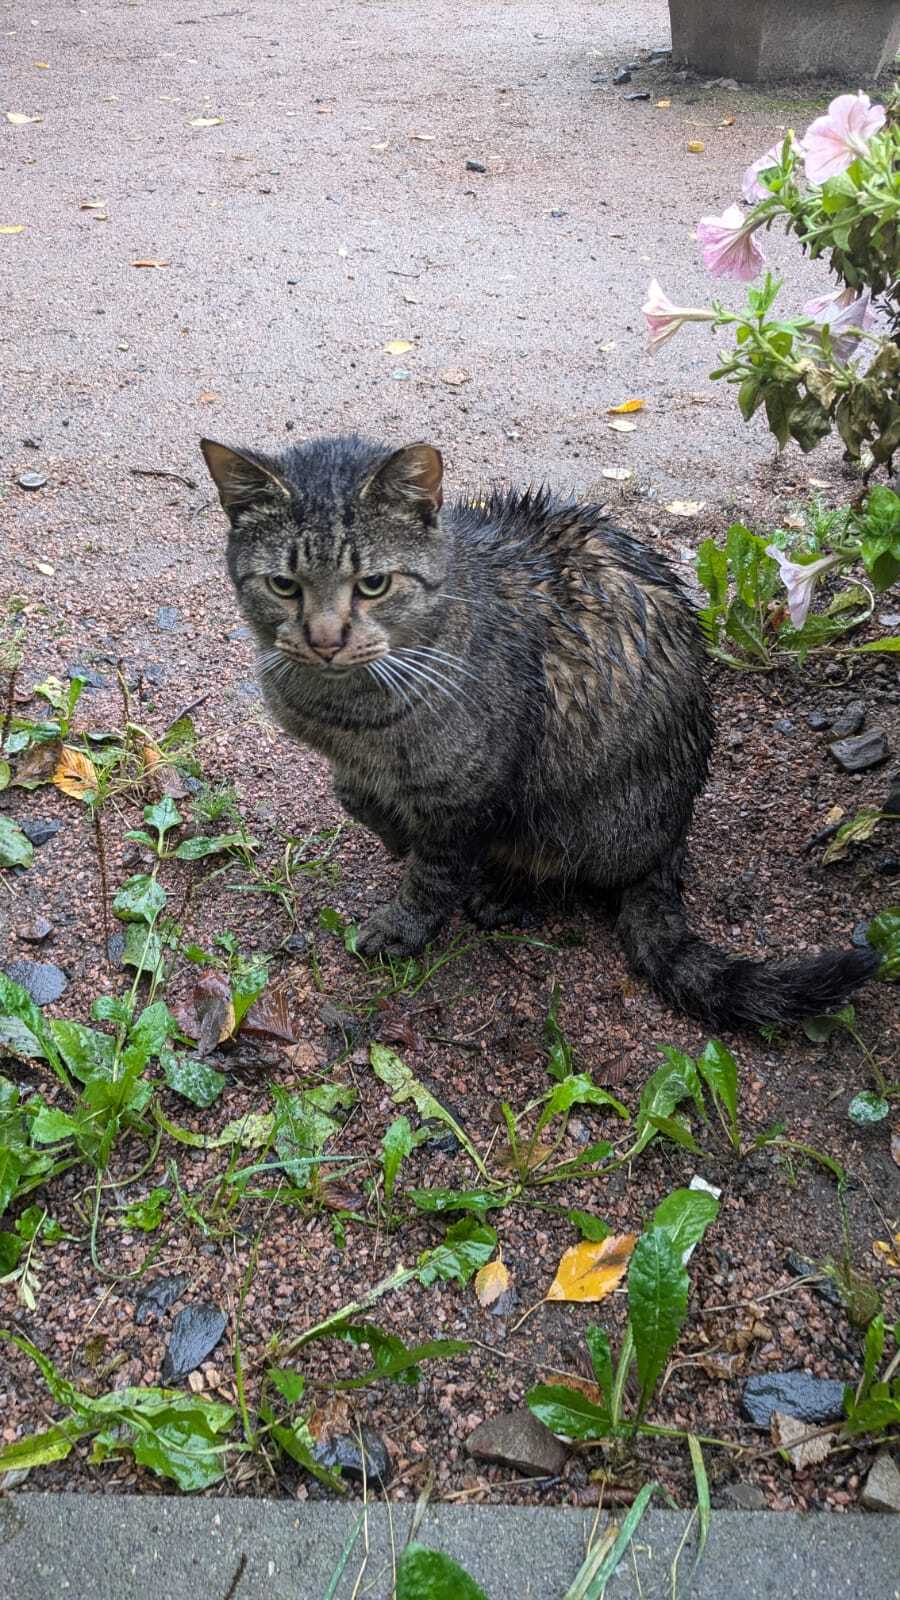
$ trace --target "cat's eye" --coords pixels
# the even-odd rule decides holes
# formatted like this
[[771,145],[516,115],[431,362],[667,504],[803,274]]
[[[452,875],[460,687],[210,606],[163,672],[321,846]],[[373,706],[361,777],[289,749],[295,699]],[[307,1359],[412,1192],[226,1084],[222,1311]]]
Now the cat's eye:
[[267,577],[267,583],[272,592],[279,597],[286,598],[294,597],[300,594],[302,586],[297,580],[279,574],[272,574]]
[[357,592],[362,598],[371,599],[383,596],[391,586],[392,578],[391,573],[373,573],[358,579],[355,586]]

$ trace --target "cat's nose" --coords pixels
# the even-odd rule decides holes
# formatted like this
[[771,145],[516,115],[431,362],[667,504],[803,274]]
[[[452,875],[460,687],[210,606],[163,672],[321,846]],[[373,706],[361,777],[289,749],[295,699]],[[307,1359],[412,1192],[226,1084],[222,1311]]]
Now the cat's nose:
[[307,641],[311,649],[325,661],[331,661],[340,650],[344,642],[345,630],[338,620],[316,625],[307,625],[305,629]]

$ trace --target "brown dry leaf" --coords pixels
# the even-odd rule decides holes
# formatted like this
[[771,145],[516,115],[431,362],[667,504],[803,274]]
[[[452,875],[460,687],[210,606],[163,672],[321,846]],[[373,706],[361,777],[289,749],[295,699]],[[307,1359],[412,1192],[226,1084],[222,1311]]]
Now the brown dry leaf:
[[291,1011],[286,993],[283,989],[272,989],[265,992],[247,1011],[238,1030],[242,1034],[270,1038],[293,1045],[299,1042],[299,1020]]
[[460,386],[470,381],[471,374],[463,368],[448,368],[440,374],[440,379],[444,384],[454,387]]
[[645,400],[641,399],[630,399],[618,405],[607,408],[607,414],[614,415],[624,415],[643,410],[646,404]]
[[197,1055],[208,1055],[217,1045],[232,1036],[235,1020],[228,981],[224,974],[211,970],[201,975],[194,987],[190,1000],[174,1004],[170,1008],[178,1026],[185,1035],[197,1041]]
[[833,486],[826,480],[811,477],[807,480],[810,487],[820,489],[828,489]]
[[734,116],[730,115],[722,119],[718,126],[721,128],[726,128],[734,125],[736,120]]
[[740,1353],[746,1350],[754,1342],[766,1342],[772,1338],[772,1331],[768,1325],[754,1317],[743,1320],[725,1336],[724,1343],[727,1350]]
[[162,753],[156,746],[149,742],[147,742],[142,746],[141,755],[145,770],[149,771],[156,767],[162,758]]
[[611,430],[625,433],[637,430],[637,424],[626,419],[622,418],[617,418],[607,425]]
[[63,748],[60,740],[52,740],[32,746],[17,763],[15,783],[40,782],[52,779],[59,763]]
[[835,804],[828,811],[824,819],[823,828],[830,828],[836,825],[844,815],[844,809],[841,805]]
[[505,1142],[497,1146],[495,1153],[495,1165],[500,1172],[510,1174],[518,1172],[524,1163],[529,1171],[537,1170],[554,1153],[553,1147],[537,1141],[531,1149],[526,1143],[521,1144],[515,1155],[510,1144]]
[[390,354],[399,356],[413,349],[414,347],[412,342],[404,339],[397,339],[389,342],[384,346],[385,352]]
[[499,1258],[486,1264],[476,1273],[474,1281],[475,1291],[479,1304],[485,1308],[491,1306],[504,1294],[508,1292],[511,1286],[510,1272]]
[[382,1042],[398,1045],[415,1054],[423,1048],[422,1037],[410,1021],[401,1015],[389,1014],[381,1019],[378,1031],[378,1037]]
[[219,394],[214,391],[202,391],[198,397],[198,403],[205,404],[211,404],[215,402],[219,399]]
[[205,128],[215,126],[223,125],[225,120],[222,116],[206,117],[200,116],[189,120],[188,125],[195,128]]
[[132,266],[138,268],[163,268],[168,267],[171,263],[171,259],[142,258],[131,261]]
[[665,510],[671,515],[679,517],[692,517],[698,514],[705,506],[705,502],[675,500],[665,505]]
[[687,145],[687,152],[698,154],[705,152],[705,146],[703,142],[698,140],[690,140]]
[[831,1432],[813,1437],[807,1437],[810,1433],[809,1424],[791,1416],[775,1411],[771,1420],[771,1434],[773,1443],[787,1450],[790,1459],[795,1469],[802,1470],[819,1463],[828,1457],[837,1435]]
[[[566,1371],[564,1379],[565,1387],[574,1390],[583,1395],[594,1404],[601,1404],[603,1400],[603,1392],[598,1384],[577,1374],[573,1374]],[[561,1374],[551,1370],[540,1375],[538,1382],[542,1384],[554,1386],[560,1384],[563,1380]]]
[[732,1379],[743,1366],[743,1352],[737,1352],[730,1354],[718,1354],[710,1352],[699,1355],[694,1358],[694,1363],[710,1377],[724,1381]]
[[599,1242],[584,1240],[566,1251],[560,1261],[556,1276],[546,1296],[547,1300],[562,1301],[596,1302],[606,1298],[622,1281],[637,1240],[637,1234],[628,1233],[620,1235],[612,1235]]
[[895,1164],[900,1165],[900,1126],[891,1130],[891,1136],[890,1149],[892,1158]]
[[80,751],[71,747],[63,746],[58,763],[52,777],[53,783],[64,793],[74,798],[83,799],[96,792],[98,781],[98,774],[91,760]]
[[35,123],[39,123],[43,121],[43,117],[39,115],[31,116],[26,114],[15,112],[6,112],[6,119],[9,123],[15,126],[20,126]]
[[350,1403],[347,1398],[338,1393],[330,1396],[314,1409],[307,1420],[314,1439],[319,1442],[329,1438],[334,1434],[353,1433],[353,1421],[350,1414]]
[[13,235],[22,233],[25,229],[25,224],[5,224],[0,226],[0,234],[7,235]]

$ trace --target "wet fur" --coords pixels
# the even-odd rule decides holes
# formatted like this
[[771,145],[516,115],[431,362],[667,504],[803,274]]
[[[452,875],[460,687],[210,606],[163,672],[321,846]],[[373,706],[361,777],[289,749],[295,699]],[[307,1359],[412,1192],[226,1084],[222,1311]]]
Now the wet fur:
[[[376,911],[362,931],[361,949],[412,954],[461,906],[487,927],[517,914],[516,880],[584,885],[613,897],[619,934],[630,963],[666,1000],[718,1027],[793,1019],[839,1006],[878,964],[873,952],[850,949],[801,963],[736,961],[692,935],[682,905],[682,864],[695,800],[706,779],[713,731],[702,638],[686,596],[666,560],[602,519],[596,506],[557,500],[547,490],[495,492],[482,501],[458,500],[442,511],[430,460],[353,437],[317,440],[270,458],[204,446],[232,525],[227,567],[259,646],[261,685],[269,708],[288,734],[329,758],[340,804],[408,862],[397,899]],[[278,653],[278,629],[315,625],[315,606],[335,607],[328,581],[386,569],[409,573],[380,611],[342,600],[347,650],[375,624],[389,638],[393,668],[357,668],[340,676]],[[309,587],[302,617],[280,625],[262,587],[262,574],[294,571]],[[412,675],[411,661],[431,666],[430,683]]]

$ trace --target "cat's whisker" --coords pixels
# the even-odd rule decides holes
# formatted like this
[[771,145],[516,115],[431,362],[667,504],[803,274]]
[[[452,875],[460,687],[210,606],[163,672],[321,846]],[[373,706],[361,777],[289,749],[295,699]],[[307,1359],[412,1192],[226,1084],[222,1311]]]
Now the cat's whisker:
[[399,680],[391,672],[384,658],[380,658],[366,664],[366,670],[387,689],[389,694],[395,693],[400,696],[410,711],[414,710],[413,704]]
[[461,657],[445,652],[431,648],[423,648],[401,647],[394,653],[405,658],[424,658],[426,666],[430,658],[436,667],[458,672],[474,681],[480,681],[479,676],[463,664]]
[[417,679],[423,683],[431,685],[440,694],[462,711],[467,710],[460,695],[472,704],[476,704],[465,690],[448,679],[423,667],[420,663],[415,663],[395,655],[389,657],[395,670],[401,671],[406,681]]
[[429,658],[411,660],[407,659],[411,652],[404,650],[396,652],[394,659],[400,658],[407,667],[412,668],[420,673],[431,677],[432,681],[447,686],[466,698],[471,698],[463,685],[457,682],[452,669],[448,669],[445,663],[441,661],[436,662]]

